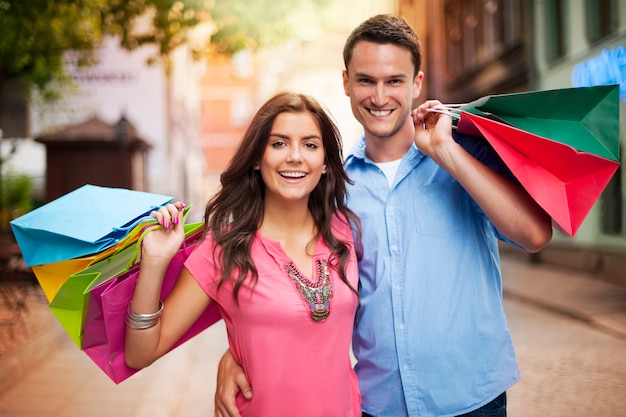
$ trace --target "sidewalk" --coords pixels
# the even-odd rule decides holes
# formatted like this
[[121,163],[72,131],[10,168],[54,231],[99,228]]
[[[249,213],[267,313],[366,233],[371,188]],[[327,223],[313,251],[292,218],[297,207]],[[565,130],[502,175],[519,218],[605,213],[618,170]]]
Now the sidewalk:
[[[172,352],[149,368],[144,370],[118,385],[113,383],[73,344],[39,297],[30,295],[26,300],[30,314],[23,322],[37,321],[46,325],[46,331],[39,331],[37,337],[9,355],[0,356],[0,372],[2,382],[9,381],[0,388],[0,417],[72,417],[77,416],[106,417],[195,417],[212,415],[217,363],[227,346],[224,327],[221,322]],[[505,299],[514,298],[580,320],[615,337],[626,340],[626,288],[600,281],[589,275],[546,264],[533,264],[520,256],[504,253],[502,259]],[[18,334],[23,324],[17,323],[13,331]],[[2,338],[7,336],[7,328],[0,327]]]
[[504,298],[514,298],[559,313],[584,322],[616,337],[626,340],[626,288],[600,279],[591,274],[584,273],[547,263],[531,263],[524,257],[510,253],[502,253],[503,288]]

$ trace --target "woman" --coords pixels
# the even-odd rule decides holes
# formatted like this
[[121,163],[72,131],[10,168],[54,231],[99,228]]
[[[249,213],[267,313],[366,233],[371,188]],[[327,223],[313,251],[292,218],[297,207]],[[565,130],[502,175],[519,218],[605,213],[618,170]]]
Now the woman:
[[127,314],[126,361],[130,367],[145,367],[167,352],[211,302],[218,303],[227,327],[230,350],[245,371],[254,391],[253,400],[238,397],[237,404],[242,416],[360,416],[360,394],[349,356],[352,325],[358,302],[357,286],[358,274],[351,224],[358,228],[358,218],[345,206],[347,177],[343,168],[341,139],[337,128],[321,106],[311,97],[284,92],[266,102],[253,118],[233,159],[221,178],[221,188],[205,209],[205,238],[188,259],[175,287],[165,301],[159,302],[162,279],[169,262],[181,245],[184,235],[180,214],[185,204],[171,204],[153,214],[165,228],[147,234],[143,242],[141,267],[137,287]]

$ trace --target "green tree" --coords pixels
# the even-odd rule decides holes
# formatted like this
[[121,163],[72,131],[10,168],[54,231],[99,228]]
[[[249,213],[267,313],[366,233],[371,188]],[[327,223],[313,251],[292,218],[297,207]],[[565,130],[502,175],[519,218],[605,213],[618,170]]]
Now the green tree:
[[34,203],[31,196],[32,184],[32,180],[28,175],[22,174],[9,173],[1,178],[2,183],[0,199],[2,209],[0,209],[0,233],[8,231],[9,220],[31,211]]
[[330,0],[75,0],[0,0],[0,90],[3,80],[14,77],[21,77],[27,86],[33,86],[50,98],[54,97],[56,91],[50,88],[52,81],[66,78],[63,62],[66,51],[73,51],[79,64],[88,65],[93,62],[93,53],[100,45],[106,35],[119,35],[121,46],[131,50],[146,44],[156,45],[159,52],[155,59],[166,59],[170,52],[188,41],[190,30],[203,23],[212,27],[211,36],[206,44],[200,46],[194,51],[198,57],[206,53],[233,53],[243,48],[252,48],[274,42],[292,34],[286,15],[306,3],[312,3],[318,8],[325,6]]
[[[5,81],[18,78],[25,87],[24,95],[27,101],[34,87],[44,100],[51,100],[59,96],[59,86],[70,81],[65,69],[65,60],[71,50],[73,63],[79,66],[88,66],[94,63],[95,53],[107,35],[118,36],[122,47],[132,50],[145,45],[155,45],[158,52],[150,61],[167,63],[169,53],[189,41],[193,29],[202,25],[210,31],[205,43],[193,42],[193,54],[198,58],[207,54],[231,54],[245,48],[254,48],[276,42],[291,35],[292,31],[288,17],[291,12],[304,5],[313,5],[317,10],[322,8],[331,0],[0,0],[0,99]],[[11,156],[0,155],[0,194],[1,186],[2,163]]]

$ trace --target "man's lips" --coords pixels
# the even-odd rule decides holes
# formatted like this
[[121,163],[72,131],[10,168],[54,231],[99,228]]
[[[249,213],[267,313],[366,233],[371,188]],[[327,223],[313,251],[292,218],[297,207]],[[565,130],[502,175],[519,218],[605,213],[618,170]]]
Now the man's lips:
[[378,110],[368,109],[369,113],[375,117],[385,117],[391,114],[392,110]]

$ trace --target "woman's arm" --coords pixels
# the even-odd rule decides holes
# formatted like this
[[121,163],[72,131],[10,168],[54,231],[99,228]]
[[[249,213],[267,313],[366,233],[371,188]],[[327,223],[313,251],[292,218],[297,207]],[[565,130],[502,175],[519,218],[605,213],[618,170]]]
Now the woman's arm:
[[182,203],[171,204],[150,215],[158,219],[163,228],[148,232],[143,239],[138,281],[132,300],[128,307],[126,337],[125,357],[127,365],[132,368],[142,368],[148,366],[168,351],[173,345],[191,326],[208,306],[211,300],[185,267],[182,271],[173,290],[162,303],[159,299],[165,274],[171,260],[181,247],[185,237],[182,213],[184,207]]

